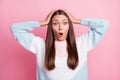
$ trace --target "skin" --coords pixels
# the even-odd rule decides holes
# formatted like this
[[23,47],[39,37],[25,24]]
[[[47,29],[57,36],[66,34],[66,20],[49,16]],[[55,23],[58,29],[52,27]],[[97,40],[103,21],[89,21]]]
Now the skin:
[[[54,33],[55,39],[55,40],[60,41],[62,41],[66,39],[69,28],[68,20],[66,16],[62,15],[57,15],[53,17],[52,22],[52,28]],[[47,25],[49,22],[52,15],[56,10],[57,9],[53,10],[49,13],[47,17],[44,21],[40,21],[40,25],[43,26]],[[66,12],[72,22],[72,23],[76,24],[80,24],[80,19],[77,19],[71,15],[71,13],[66,10],[62,10],[65,12]]]
[[62,15],[57,15],[53,17],[52,22],[52,27],[55,38],[55,40],[60,41],[66,40],[69,28],[68,19],[66,16]]

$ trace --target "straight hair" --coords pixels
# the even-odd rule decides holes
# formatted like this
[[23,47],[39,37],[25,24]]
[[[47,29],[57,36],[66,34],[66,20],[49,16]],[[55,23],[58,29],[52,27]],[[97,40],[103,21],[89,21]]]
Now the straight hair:
[[51,17],[50,21],[48,25],[46,38],[45,45],[45,60],[44,65],[45,63],[45,67],[47,70],[51,70],[55,68],[55,39],[54,34],[52,28],[52,20],[54,16],[59,15],[64,15],[68,18],[69,28],[66,41],[67,41],[67,51],[68,53],[67,64],[70,69],[74,70],[77,66],[79,62],[78,54],[77,50],[75,37],[74,32],[73,26],[72,22],[66,13],[62,10],[57,10],[56,13],[55,11]]

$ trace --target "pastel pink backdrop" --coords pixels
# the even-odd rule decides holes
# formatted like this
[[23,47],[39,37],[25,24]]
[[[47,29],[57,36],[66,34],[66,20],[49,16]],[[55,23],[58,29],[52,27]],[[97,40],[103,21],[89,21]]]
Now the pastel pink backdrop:
[[[107,19],[109,22],[109,27],[104,37],[101,41],[93,50],[89,52],[88,57],[88,79],[91,80],[120,80],[120,29],[120,9],[119,11],[120,5],[120,0],[0,0],[0,80],[35,80],[36,78],[35,67],[36,69],[35,55],[30,52],[25,50],[24,48],[20,46],[16,40],[15,40],[10,31],[10,25],[17,22],[27,21],[36,20],[44,20],[49,12],[53,9],[66,9],[72,13],[75,17],[79,18],[83,18],[87,17],[92,18],[98,18]],[[76,36],[78,36],[86,31],[87,28],[79,25],[74,25],[75,31]],[[45,38],[46,32],[46,28],[38,28],[33,31],[34,34],[42,37]]]

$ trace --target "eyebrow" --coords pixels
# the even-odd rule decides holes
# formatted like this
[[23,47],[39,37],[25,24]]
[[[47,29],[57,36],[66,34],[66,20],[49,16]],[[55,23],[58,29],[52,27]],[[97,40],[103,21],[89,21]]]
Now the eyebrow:
[[[68,19],[63,19],[63,21],[67,20]],[[52,20],[55,21],[59,21],[57,20]]]

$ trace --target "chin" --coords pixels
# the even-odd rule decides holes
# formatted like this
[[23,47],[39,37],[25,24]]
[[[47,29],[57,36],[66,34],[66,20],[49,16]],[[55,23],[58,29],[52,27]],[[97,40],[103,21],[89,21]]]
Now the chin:
[[63,41],[67,39],[65,39],[57,39],[57,41]]

